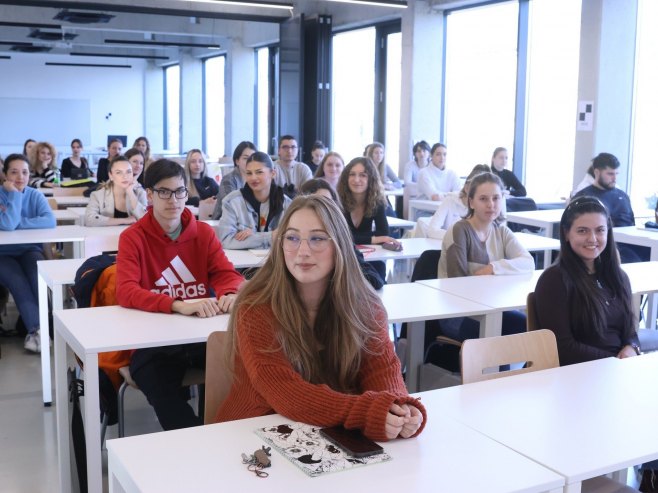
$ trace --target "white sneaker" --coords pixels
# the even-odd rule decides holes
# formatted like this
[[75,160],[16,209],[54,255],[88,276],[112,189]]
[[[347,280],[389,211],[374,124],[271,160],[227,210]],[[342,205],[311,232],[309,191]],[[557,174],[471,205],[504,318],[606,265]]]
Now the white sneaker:
[[27,334],[24,344],[24,348],[28,351],[36,353],[41,353],[40,340],[40,332],[38,331],[34,333]]

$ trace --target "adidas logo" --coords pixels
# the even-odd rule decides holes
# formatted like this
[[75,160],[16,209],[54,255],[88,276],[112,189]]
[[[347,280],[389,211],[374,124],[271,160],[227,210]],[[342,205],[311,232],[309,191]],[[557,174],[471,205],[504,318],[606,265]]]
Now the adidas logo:
[[162,276],[155,282],[155,287],[150,291],[157,294],[165,294],[173,298],[192,299],[207,296],[207,289],[203,283],[197,283],[195,278],[178,255],[170,263],[170,267],[168,267],[162,272]]

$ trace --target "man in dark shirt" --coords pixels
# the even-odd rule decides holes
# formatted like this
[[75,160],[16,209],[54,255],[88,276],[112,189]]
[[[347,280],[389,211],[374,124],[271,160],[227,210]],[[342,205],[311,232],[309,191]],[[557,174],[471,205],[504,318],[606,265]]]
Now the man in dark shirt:
[[[619,160],[613,155],[608,153],[601,153],[593,159],[592,164],[594,175],[594,183],[583,189],[575,195],[574,199],[580,196],[592,196],[598,198],[607,208],[611,217],[613,227],[630,226],[635,226],[634,214],[628,194],[616,187],[616,181],[620,164]],[[648,261],[651,253],[648,248],[629,244],[617,243],[621,258],[623,263]]]

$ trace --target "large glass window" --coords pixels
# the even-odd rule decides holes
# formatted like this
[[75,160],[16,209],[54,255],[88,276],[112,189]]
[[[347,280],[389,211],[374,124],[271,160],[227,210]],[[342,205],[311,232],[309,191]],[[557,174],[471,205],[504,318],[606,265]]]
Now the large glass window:
[[639,4],[636,51],[636,89],[634,111],[634,126],[633,131],[630,198],[632,198],[634,210],[639,212],[655,203],[655,195],[658,190],[658,169],[655,156],[655,141],[658,134],[658,92],[656,88],[658,84],[658,31],[653,20],[658,19],[658,3],[653,0],[641,0]]
[[176,153],[181,153],[180,134],[180,69],[179,65],[172,65],[164,69],[165,75],[165,148],[169,151]]
[[494,148],[499,146],[506,147],[512,152],[514,135],[517,58],[518,2],[505,2],[451,12],[447,17],[445,100],[445,138],[448,149],[448,166],[454,168],[461,176],[466,175],[476,163],[489,163]]
[[373,140],[374,121],[375,53],[375,27],[336,34],[333,39],[332,74],[332,133],[332,149],[342,154],[347,161],[354,157],[362,155],[365,146]]
[[533,0],[530,4],[529,20],[528,65],[528,100],[525,168],[527,193],[536,200],[554,200],[561,197],[568,197],[572,186],[576,130],[575,111],[577,103],[579,58],[581,0]]
[[255,144],[257,148],[267,153],[268,149],[270,136],[269,126],[270,92],[270,72],[269,67],[270,63],[269,48],[261,48],[256,50],[257,78],[257,83],[256,106],[257,110],[256,115],[256,140]]
[[386,105],[385,132],[386,154],[386,161],[397,173],[399,169],[400,120],[401,82],[401,32],[387,34],[386,48],[387,46],[386,59]]
[[217,160],[225,155],[225,56],[210,57],[204,61],[204,132],[205,152],[209,156],[211,161]]

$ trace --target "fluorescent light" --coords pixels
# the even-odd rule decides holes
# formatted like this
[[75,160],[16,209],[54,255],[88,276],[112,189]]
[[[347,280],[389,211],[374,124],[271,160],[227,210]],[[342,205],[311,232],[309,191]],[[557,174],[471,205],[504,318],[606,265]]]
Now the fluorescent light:
[[388,7],[397,8],[407,8],[408,6],[406,0],[396,1],[398,0],[334,0],[329,0],[335,2],[357,4],[361,5],[374,6]]
[[189,0],[193,2],[214,4],[223,5],[241,6],[252,7],[256,7],[280,9],[290,10],[294,7],[292,3],[283,3],[263,1],[233,0]]

